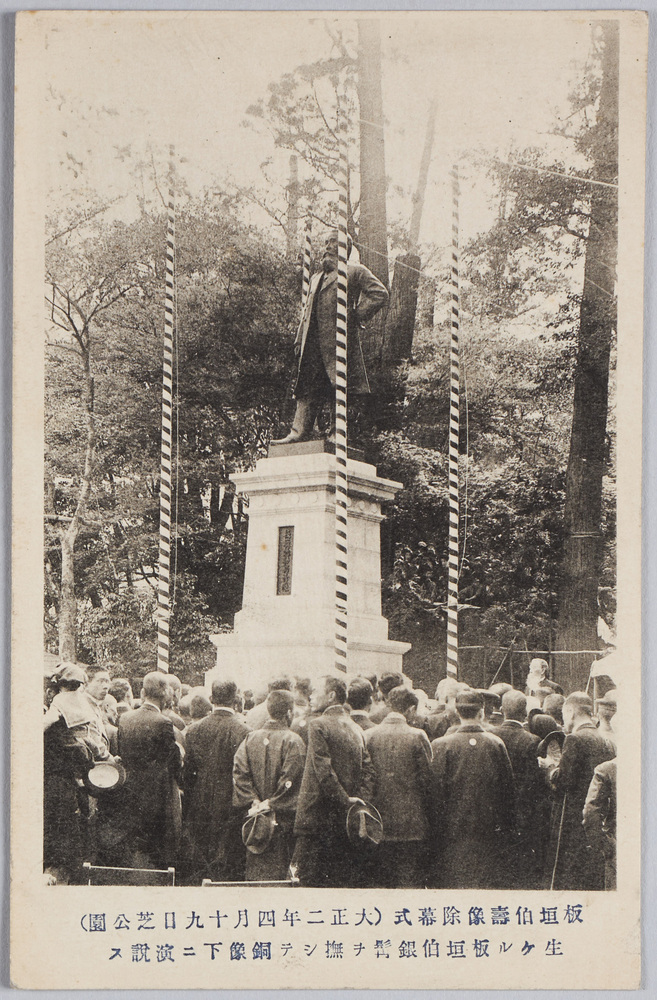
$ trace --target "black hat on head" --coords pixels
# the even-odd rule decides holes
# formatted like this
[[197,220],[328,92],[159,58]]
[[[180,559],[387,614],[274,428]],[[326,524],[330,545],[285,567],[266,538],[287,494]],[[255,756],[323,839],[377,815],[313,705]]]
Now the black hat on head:
[[554,733],[558,725],[555,719],[551,716],[540,713],[532,714],[529,720],[529,731],[543,740]]

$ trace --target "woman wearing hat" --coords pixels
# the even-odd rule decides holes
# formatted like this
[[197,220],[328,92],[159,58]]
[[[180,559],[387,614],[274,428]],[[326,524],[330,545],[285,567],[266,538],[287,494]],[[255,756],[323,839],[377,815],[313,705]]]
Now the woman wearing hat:
[[90,707],[82,695],[87,676],[79,665],[71,664],[60,669],[54,680],[58,691],[44,717],[44,868],[55,875],[57,882],[76,883],[80,881],[86,845],[88,806],[88,797],[83,783],[94,757],[93,748],[87,738],[91,712]]

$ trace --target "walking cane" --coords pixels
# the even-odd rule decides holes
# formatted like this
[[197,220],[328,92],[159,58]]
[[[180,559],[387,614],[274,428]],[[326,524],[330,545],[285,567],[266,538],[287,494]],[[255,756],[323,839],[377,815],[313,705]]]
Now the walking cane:
[[551,879],[550,890],[553,890],[555,881],[560,849],[565,812],[567,794],[564,794],[559,827],[558,835],[555,858]]

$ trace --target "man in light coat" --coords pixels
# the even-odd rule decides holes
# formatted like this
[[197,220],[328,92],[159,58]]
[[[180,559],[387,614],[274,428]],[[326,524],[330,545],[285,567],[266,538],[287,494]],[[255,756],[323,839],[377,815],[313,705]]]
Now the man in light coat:
[[[334,402],[336,381],[336,333],[338,268],[338,232],[331,231],[325,245],[321,271],[312,276],[308,296],[294,345],[298,368],[294,391],[297,404],[292,428],[287,436],[274,443],[285,444],[307,440],[312,436],[315,420],[323,404]],[[385,287],[368,268],[359,263],[348,265],[348,313],[347,359],[348,397],[366,395],[370,392],[358,329],[385,306],[388,300],[388,293]]]
[[425,884],[426,859],[425,853],[430,817],[431,771],[430,764],[432,757],[431,745],[425,732],[411,725],[417,711],[418,697],[413,691],[403,686],[397,686],[388,695],[389,712],[380,724],[368,730],[364,736],[376,777],[372,803],[379,811],[383,824],[383,841],[380,846],[376,863],[375,883],[378,887],[393,888],[422,888]]
[[239,747],[235,756],[233,772],[234,783],[233,804],[238,808],[266,814],[275,824],[271,841],[262,853],[246,852],[246,881],[279,880],[287,878],[293,847],[293,829],[297,803],[307,748],[300,736],[290,730],[294,708],[294,695],[288,690],[272,690],[266,700],[269,718],[260,729],[248,734]]

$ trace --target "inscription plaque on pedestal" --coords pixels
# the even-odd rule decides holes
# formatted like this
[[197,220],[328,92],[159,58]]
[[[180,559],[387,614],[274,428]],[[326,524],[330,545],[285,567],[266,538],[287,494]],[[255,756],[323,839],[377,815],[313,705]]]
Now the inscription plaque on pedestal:
[[278,550],[277,573],[277,595],[288,596],[292,594],[292,574],[293,556],[294,526],[280,526],[278,530]]

